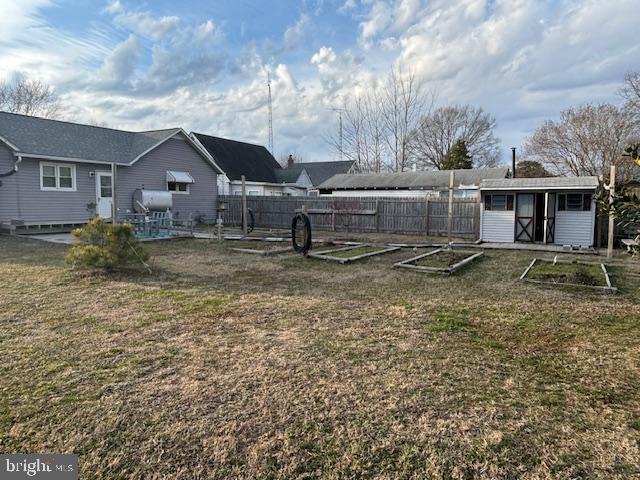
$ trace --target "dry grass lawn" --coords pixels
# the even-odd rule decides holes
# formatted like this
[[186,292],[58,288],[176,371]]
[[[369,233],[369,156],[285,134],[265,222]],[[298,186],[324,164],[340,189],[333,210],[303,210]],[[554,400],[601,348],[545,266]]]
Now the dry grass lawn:
[[525,252],[487,251],[482,259],[450,278],[390,269],[394,262],[417,255],[408,249],[347,266],[297,256],[259,257],[230,251],[234,244],[189,240],[151,243],[154,274],[95,275],[69,270],[61,260],[66,247],[0,236],[0,452],[72,452],[79,453],[82,479],[312,478],[445,479],[640,478],[640,292],[636,266],[612,267],[613,278],[622,293],[614,296],[568,289],[543,288],[516,281],[534,255]]

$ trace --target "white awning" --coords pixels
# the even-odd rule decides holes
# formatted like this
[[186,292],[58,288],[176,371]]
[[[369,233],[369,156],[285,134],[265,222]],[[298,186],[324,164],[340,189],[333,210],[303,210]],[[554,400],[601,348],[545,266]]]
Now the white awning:
[[166,171],[166,178],[167,182],[185,183],[190,184],[196,183],[194,179],[188,172],[172,171]]

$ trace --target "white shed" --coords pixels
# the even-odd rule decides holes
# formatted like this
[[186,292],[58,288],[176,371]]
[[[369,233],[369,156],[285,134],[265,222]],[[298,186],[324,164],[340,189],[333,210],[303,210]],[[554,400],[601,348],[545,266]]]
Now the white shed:
[[522,242],[567,245],[589,247],[594,246],[596,209],[594,196],[599,186],[598,178],[594,176],[582,177],[518,178],[512,179],[487,179],[482,181],[480,185],[482,207],[481,212],[481,241],[486,242],[499,242],[503,243]]

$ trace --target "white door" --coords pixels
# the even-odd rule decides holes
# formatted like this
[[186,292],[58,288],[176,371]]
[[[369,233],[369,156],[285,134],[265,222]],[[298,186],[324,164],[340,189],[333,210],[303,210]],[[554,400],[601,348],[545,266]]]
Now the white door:
[[99,217],[109,219],[112,217],[113,194],[112,173],[108,172],[96,172],[96,212]]

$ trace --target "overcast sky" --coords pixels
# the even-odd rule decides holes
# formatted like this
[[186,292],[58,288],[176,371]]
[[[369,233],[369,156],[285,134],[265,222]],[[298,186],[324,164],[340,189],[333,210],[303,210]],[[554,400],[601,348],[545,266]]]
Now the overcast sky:
[[60,95],[68,120],[106,122],[110,127],[137,130],[178,126],[190,130],[262,144],[267,144],[267,72],[271,72],[274,101],[274,140],[276,156],[295,151],[308,160],[332,160],[335,154],[322,137],[337,126],[337,116],[330,108],[340,106],[343,98],[382,81],[391,67],[401,63],[437,95],[437,104],[466,103],[482,107],[495,116],[506,160],[511,146],[518,146],[546,118],[557,118],[560,109],[585,102],[619,102],[617,93],[626,70],[640,69],[640,0],[429,0],[209,0],[97,1],[45,0],[0,0],[0,78],[21,75],[51,83]]

